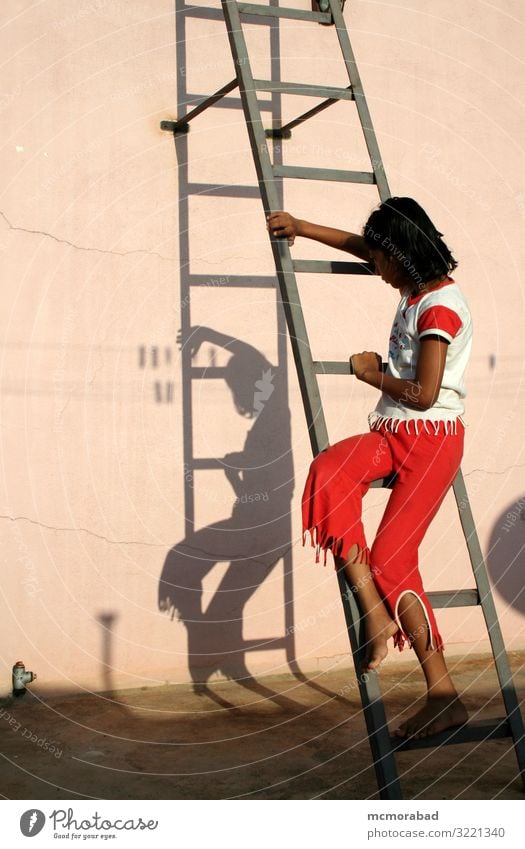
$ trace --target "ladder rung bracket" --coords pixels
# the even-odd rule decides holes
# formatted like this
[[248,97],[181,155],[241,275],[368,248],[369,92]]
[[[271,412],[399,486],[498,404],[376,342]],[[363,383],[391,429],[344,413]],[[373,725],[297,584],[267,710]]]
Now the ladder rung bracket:
[[480,605],[480,598],[477,589],[461,589],[459,590],[427,592],[428,597],[433,608],[447,608],[476,606]]
[[312,97],[328,98],[331,100],[354,100],[354,96],[350,87],[346,88],[289,82],[254,79],[255,90],[281,94],[289,94]]
[[189,285],[194,286],[202,286],[221,289],[226,288],[275,288],[276,284],[276,276],[249,276],[229,275],[189,274],[188,279]]
[[373,172],[350,171],[345,170],[316,168],[296,166],[277,166],[273,165],[273,174],[278,177],[285,177],[301,179],[368,184],[375,184],[375,176]]
[[266,130],[266,136],[272,138],[278,138],[287,139],[291,138],[292,130],[329,107],[335,103],[339,102],[337,98],[328,98],[316,106],[308,110],[280,127],[276,127],[270,130]]
[[494,739],[499,739],[511,736],[509,724],[506,718],[474,721],[465,725],[450,729],[426,738],[417,738],[405,740],[400,743],[400,738],[392,736],[391,741],[396,752],[424,748],[432,748],[447,745],[478,742]]
[[224,184],[200,183],[190,182],[187,189],[189,195],[211,195],[219,197],[251,198],[260,199],[260,189],[256,186],[251,186]]
[[314,273],[318,274],[323,273],[330,274],[373,275],[375,274],[372,264],[364,262],[362,263],[356,262],[313,260],[293,260],[293,267],[295,272],[302,273]]
[[190,127],[188,122],[183,121],[179,122],[178,121],[162,120],[160,123],[160,130],[165,131],[171,132],[175,134],[185,133],[189,132]]
[[160,126],[162,130],[167,130],[176,133],[188,133],[190,121],[225,97],[229,92],[238,87],[238,80],[235,78],[213,94],[208,96],[193,109],[184,116],[180,117],[177,121],[161,121]]
[[308,21],[329,24],[333,22],[331,12],[316,12],[284,7],[266,6],[265,5],[239,2],[237,4],[238,10],[241,15],[271,18],[284,18]]

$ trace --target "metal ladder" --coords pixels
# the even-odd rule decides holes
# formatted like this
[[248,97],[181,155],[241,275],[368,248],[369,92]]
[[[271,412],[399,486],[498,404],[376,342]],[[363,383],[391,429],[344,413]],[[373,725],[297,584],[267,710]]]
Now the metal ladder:
[[[190,120],[237,87],[241,98],[265,214],[282,209],[277,190],[278,178],[287,178],[375,184],[381,200],[387,199],[390,194],[376,138],[341,9],[341,0],[325,0],[329,11],[311,11],[281,7],[273,0],[267,5],[221,0],[237,77],[178,120],[161,122],[161,128],[176,133],[188,132]],[[525,785],[525,732],[513,680],[461,469],[452,484],[476,584],[476,588],[428,593],[434,609],[481,605],[487,628],[506,714],[499,719],[475,721],[428,738],[401,741],[389,733],[377,673],[363,675],[359,672],[364,650],[364,627],[355,596],[350,590],[342,569],[337,572],[346,623],[352,650],[380,797],[384,799],[402,799],[402,794],[395,761],[395,751],[457,743],[476,742],[511,736],[519,769]],[[280,18],[334,25],[349,81],[348,88],[253,78],[241,20],[277,26]],[[367,263],[353,262],[292,260],[286,239],[271,238],[271,245],[304,406],[313,454],[317,455],[329,442],[317,378],[319,374],[349,375],[348,361],[313,361],[297,286],[296,273],[371,274]],[[289,138],[294,127],[340,100],[354,101],[371,164],[370,172],[287,166],[272,163],[267,138]],[[320,97],[321,103],[280,128],[264,129],[257,97],[258,91]],[[388,486],[388,480],[377,480],[372,486]]]

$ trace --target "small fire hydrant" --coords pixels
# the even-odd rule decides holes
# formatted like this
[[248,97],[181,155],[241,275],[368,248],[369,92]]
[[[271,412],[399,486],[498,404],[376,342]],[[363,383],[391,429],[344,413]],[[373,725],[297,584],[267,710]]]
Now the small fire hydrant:
[[12,672],[12,676],[13,696],[22,696],[26,691],[26,684],[30,683],[36,679],[37,675],[34,673],[26,670],[23,662],[18,660],[13,667]]

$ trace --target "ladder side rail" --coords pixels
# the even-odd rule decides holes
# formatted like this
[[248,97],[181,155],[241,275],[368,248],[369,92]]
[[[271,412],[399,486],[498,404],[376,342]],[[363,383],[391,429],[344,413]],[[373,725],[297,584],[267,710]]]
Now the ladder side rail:
[[[189,223],[189,193],[187,189],[189,182],[189,151],[188,138],[185,133],[173,136],[178,166],[177,182],[178,192],[178,235],[180,274],[180,315],[182,338],[188,338],[191,325],[191,304]],[[190,473],[184,474],[183,490],[184,508],[184,532],[187,539],[194,532],[196,511],[193,472],[194,444],[193,429],[192,381],[190,372],[192,367],[190,346],[183,345],[181,351],[181,372],[182,440],[183,466]],[[187,69],[187,20],[185,15],[178,15],[176,22],[176,55],[178,68]],[[177,73],[176,85],[178,106],[188,102],[187,74]]]
[[[285,652],[289,668],[296,671],[298,667],[297,660],[295,629],[294,572],[293,547],[290,545],[282,558],[283,576]],[[275,295],[275,316],[277,332],[277,362],[288,388],[289,385],[288,348],[286,317],[281,304],[280,291],[275,285],[275,274],[273,280]],[[269,26],[270,44],[270,76],[272,80],[281,78],[281,52],[280,23],[279,19],[272,19]],[[275,92],[271,95],[272,113],[272,126],[282,122],[282,96]],[[272,144],[273,161],[282,164],[283,151],[281,143]],[[283,180],[276,180],[275,185],[280,209],[284,206],[283,189]],[[292,516],[290,508],[287,518],[288,539],[292,541]],[[290,452],[293,446],[290,441]]]
[[488,632],[501,691],[514,743],[519,768],[525,781],[525,730],[516,691],[494,601],[486,567],[477,532],[461,468],[454,479],[453,489],[466,542],[470,560],[480,598],[480,602]]
[[362,673],[362,663],[364,658],[366,640],[363,621],[355,593],[349,585],[343,570],[338,568],[337,574],[347,629],[351,646],[357,683],[359,688],[379,792],[382,799],[399,799],[403,798],[394,758],[388,725],[381,694],[377,672]]
[[350,83],[352,88],[359,117],[381,201],[384,201],[391,196],[378,144],[358,70],[341,9],[340,0],[329,0],[330,9],[335,25],[337,35],[345,63]]
[[[289,247],[285,240],[271,237],[271,243],[283,305],[287,321],[313,453],[317,455],[328,443],[328,434],[316,375],[313,368],[310,345],[301,306]],[[236,1],[232,0],[221,0],[223,7],[231,49],[235,61],[241,97],[247,119],[247,127],[265,214],[278,210],[280,206],[274,182],[274,174],[253,81],[247,48]]]

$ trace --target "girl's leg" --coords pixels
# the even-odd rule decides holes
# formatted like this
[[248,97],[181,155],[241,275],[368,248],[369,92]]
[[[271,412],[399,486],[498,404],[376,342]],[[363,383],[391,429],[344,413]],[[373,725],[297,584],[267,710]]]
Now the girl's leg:
[[426,705],[396,732],[401,736],[426,736],[466,721],[466,713],[448,673],[442,653],[442,642],[432,608],[424,590],[418,567],[418,548],[456,473],[462,455],[463,431],[458,425],[458,434],[437,434],[425,431],[418,436],[399,433],[394,436],[390,446],[398,469],[396,482],[376,537],[371,554],[379,590],[400,629],[396,638],[401,649],[405,638],[413,646],[422,666],[428,688]]
[[354,544],[349,551],[346,561],[336,557],[336,568],[344,568],[348,583],[352,590],[356,592],[360,609],[364,618],[366,641],[365,658],[363,664],[363,672],[378,669],[388,652],[388,646],[387,641],[397,633],[398,627],[387,610],[378,592],[373,579],[373,575],[367,561],[366,552],[360,551],[358,546]]
[[404,630],[407,634],[421,664],[427,685],[427,695],[425,705],[419,710],[394,733],[398,736],[425,737],[464,723],[468,718],[466,709],[460,699],[448,672],[443,653],[434,648],[429,648],[429,633],[427,620],[420,602],[413,594],[405,593],[399,601],[398,614]]
[[369,553],[361,520],[362,500],[372,480],[389,475],[392,471],[392,459],[387,439],[376,431],[340,441],[319,454],[311,465],[302,500],[303,520],[303,532],[310,531],[312,544],[317,544],[317,559],[322,548],[325,554],[329,548],[332,552],[337,568],[344,568],[349,583],[355,590],[365,622],[367,645],[364,669],[376,669],[387,654],[387,641],[398,629],[378,593],[370,567]]

